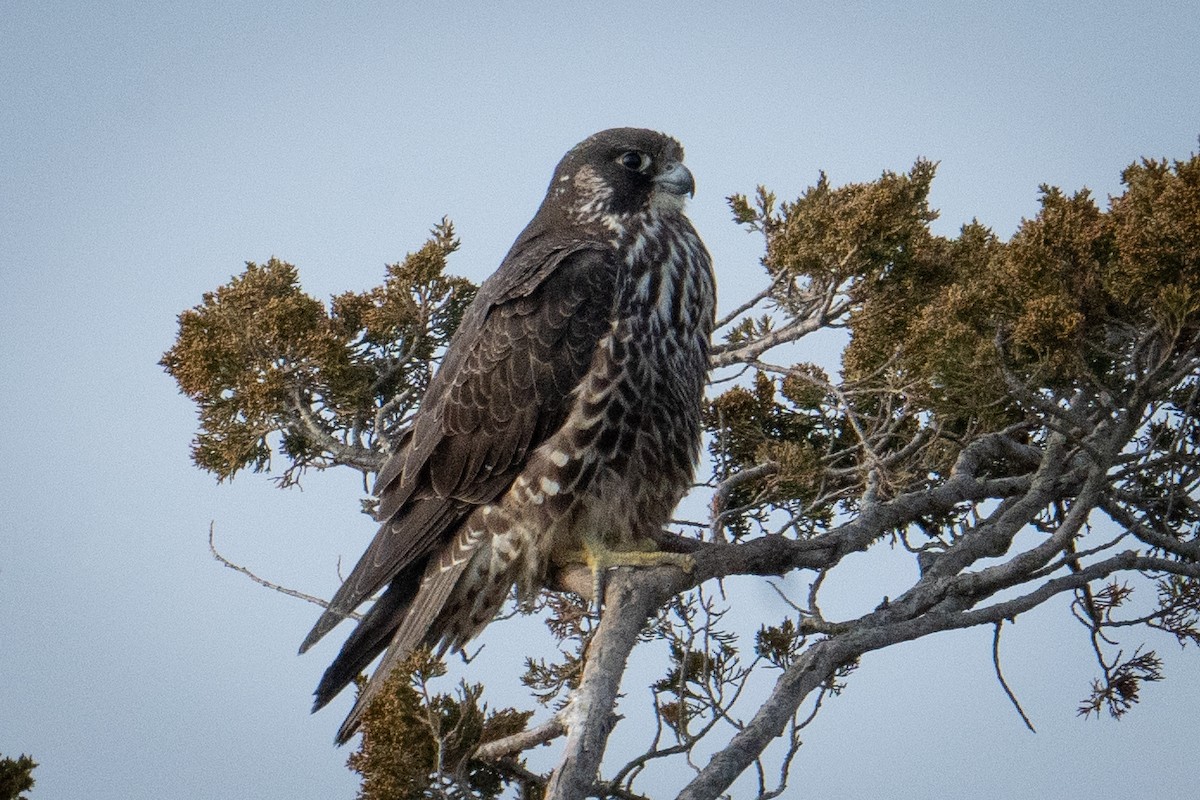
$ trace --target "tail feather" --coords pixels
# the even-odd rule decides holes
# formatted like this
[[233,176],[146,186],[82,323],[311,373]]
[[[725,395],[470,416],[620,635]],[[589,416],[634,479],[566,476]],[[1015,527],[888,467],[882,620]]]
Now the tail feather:
[[358,730],[364,713],[380,691],[388,675],[417,648],[423,645],[434,645],[441,638],[442,630],[437,623],[453,590],[471,559],[442,566],[436,558],[429,565],[408,611],[388,646],[383,658],[356,700],[355,704],[336,735],[336,744],[345,744]]
[[315,692],[314,713],[328,703],[370,665],[377,655],[385,649],[404,619],[420,587],[421,577],[428,559],[424,559],[405,570],[390,583],[387,589],[373,604],[344,643],[336,658],[325,672]]

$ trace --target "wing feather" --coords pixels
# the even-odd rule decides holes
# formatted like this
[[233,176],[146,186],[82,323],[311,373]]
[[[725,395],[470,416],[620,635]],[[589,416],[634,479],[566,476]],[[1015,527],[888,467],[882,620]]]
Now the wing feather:
[[[348,681],[383,648],[419,606],[427,627],[433,620],[427,610],[444,602],[444,596],[395,586],[397,581],[412,583],[411,567],[447,545],[472,509],[494,500],[506,491],[521,470],[525,457],[563,424],[569,411],[571,391],[587,371],[596,343],[610,327],[619,268],[593,245],[552,248],[537,240],[533,249],[514,248],[503,266],[483,287],[464,319],[410,429],[406,431],[376,481],[381,529],[301,646],[303,653],[359,605],[390,584],[383,607],[366,615],[330,669],[332,683]],[[327,702],[342,687],[323,684],[317,703]]]
[[[404,570],[405,566],[426,556],[433,550],[439,538],[455,528],[471,507],[465,502],[432,497],[414,500],[383,524],[352,572],[342,584],[302,644],[299,652],[305,652],[357,608],[360,604],[386,586]],[[417,537],[405,535],[410,530],[422,530],[427,536]],[[367,623],[364,618],[359,627]]]

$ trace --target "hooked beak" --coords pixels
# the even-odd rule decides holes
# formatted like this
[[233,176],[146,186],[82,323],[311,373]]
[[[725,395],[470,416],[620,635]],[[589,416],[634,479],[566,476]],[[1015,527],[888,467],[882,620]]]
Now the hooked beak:
[[694,196],[695,184],[692,173],[681,162],[670,162],[662,172],[653,179],[654,183],[666,191],[674,195],[683,195]]

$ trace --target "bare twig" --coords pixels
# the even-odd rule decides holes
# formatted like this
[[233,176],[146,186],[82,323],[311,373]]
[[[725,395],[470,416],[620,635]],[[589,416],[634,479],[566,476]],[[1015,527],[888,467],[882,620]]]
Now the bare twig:
[[[232,562],[226,558],[216,549],[214,539],[214,523],[210,522],[208,541],[210,552],[216,560],[225,566],[248,577],[253,581],[267,588],[289,596],[297,598],[327,609],[330,604],[324,599],[276,584],[260,577],[247,568]],[[351,612],[347,616],[352,619],[358,620],[362,617],[356,612]]]
[[995,622],[992,649],[992,657],[996,676],[1003,690],[1026,726],[1030,731],[1036,733],[1036,730],[1002,673],[999,647],[1003,620]]
[[727,541],[724,532],[724,523],[730,516],[728,505],[731,494],[737,487],[758,479],[778,473],[780,466],[777,462],[769,461],[740,470],[718,484],[710,502],[710,514],[709,537],[711,541]]
[[782,282],[780,277],[777,277],[764,289],[717,321],[714,327],[715,330],[719,330],[733,322],[737,318],[754,307],[762,301],[770,297],[780,283]]

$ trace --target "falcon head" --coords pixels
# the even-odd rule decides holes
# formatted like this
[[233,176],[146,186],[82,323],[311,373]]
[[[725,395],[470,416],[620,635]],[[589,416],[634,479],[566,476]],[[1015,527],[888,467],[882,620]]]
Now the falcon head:
[[613,128],[593,135],[570,150],[557,166],[543,209],[550,205],[564,210],[578,222],[603,222],[609,227],[619,226],[628,216],[653,210],[679,212],[683,207],[685,197],[693,195],[695,186],[692,174],[683,164],[683,148],[675,139],[652,130],[633,128]]

